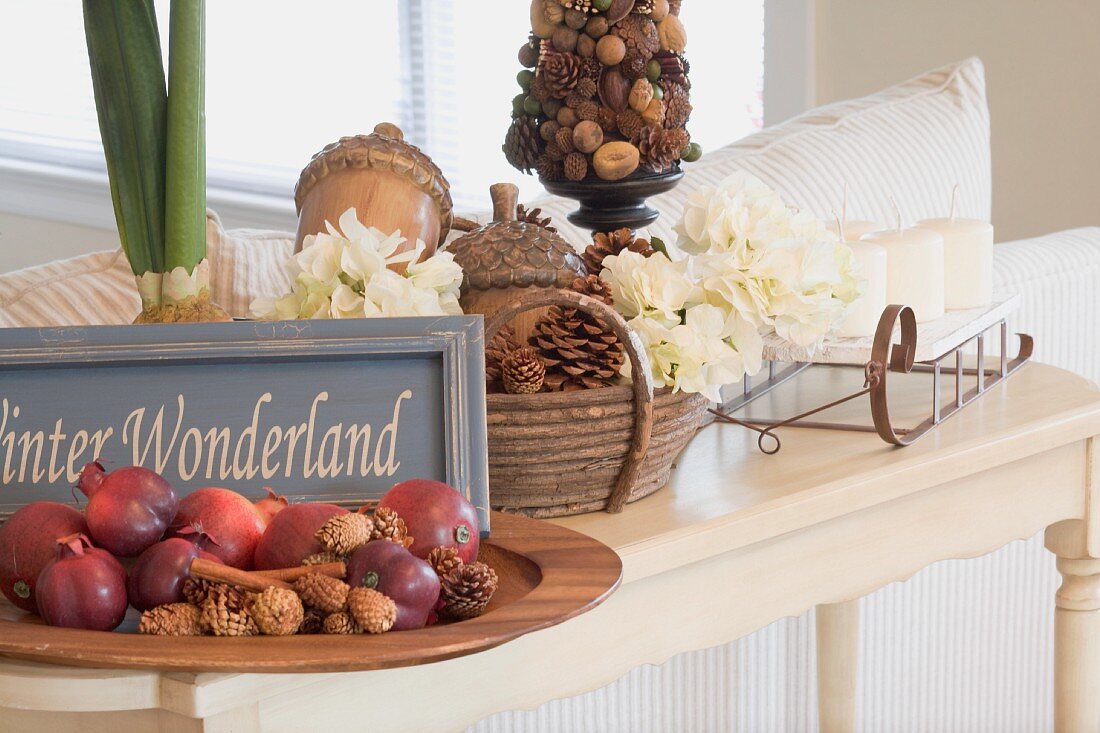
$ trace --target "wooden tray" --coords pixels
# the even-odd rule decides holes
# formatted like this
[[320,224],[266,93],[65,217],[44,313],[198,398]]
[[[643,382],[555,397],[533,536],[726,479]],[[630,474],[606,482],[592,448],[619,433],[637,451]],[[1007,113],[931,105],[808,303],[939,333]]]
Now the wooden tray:
[[534,631],[555,625],[596,607],[615,590],[621,581],[622,561],[612,549],[585,535],[552,524],[519,516],[493,513],[492,536],[481,544],[481,559],[494,567],[501,583],[486,613],[472,620],[374,636],[339,636],[317,635],[239,638],[146,636],[135,633],[138,615],[132,608],[122,628],[132,633],[88,631],[45,626],[36,616],[24,613],[0,598],[0,655],[69,666],[204,672],[330,672],[380,669],[417,665],[462,656],[489,649]]

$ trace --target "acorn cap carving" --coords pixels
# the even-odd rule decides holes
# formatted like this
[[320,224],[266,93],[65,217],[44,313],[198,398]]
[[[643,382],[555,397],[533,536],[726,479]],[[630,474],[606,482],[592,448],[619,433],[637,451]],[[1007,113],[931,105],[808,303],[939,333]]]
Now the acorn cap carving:
[[392,172],[404,177],[433,199],[439,210],[440,228],[439,244],[444,243],[453,221],[453,204],[450,192],[450,185],[437,165],[417,147],[405,142],[401,130],[391,123],[379,123],[371,134],[342,137],[336,142],[329,144],[313,156],[302,172],[295,188],[295,211],[300,215],[306,197],[315,184],[330,173],[344,169],[371,169]]
[[575,249],[559,235],[536,224],[514,220],[518,190],[513,184],[497,184],[490,188],[494,203],[494,221],[451,242],[447,248],[464,271],[463,293],[473,290],[487,290],[514,287],[569,288],[576,277],[586,274],[585,265]]

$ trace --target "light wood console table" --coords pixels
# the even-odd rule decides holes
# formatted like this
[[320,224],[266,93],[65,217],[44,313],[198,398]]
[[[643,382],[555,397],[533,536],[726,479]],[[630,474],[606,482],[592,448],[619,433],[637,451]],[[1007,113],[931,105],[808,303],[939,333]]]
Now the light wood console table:
[[[782,452],[770,457],[757,452],[754,435],[734,425],[711,425],[698,435],[680,459],[670,487],[616,515],[592,514],[560,521],[614,546],[624,560],[625,583],[607,602],[588,614],[481,654],[419,667],[365,673],[280,675],[170,674],[79,669],[0,659],[0,731],[158,731],[458,730],[500,710],[527,708],[603,686],[640,664],[658,664],[679,653],[728,643],[785,616],[797,615],[816,605],[822,731],[854,731],[859,597],[942,559],[975,557],[1046,528],[1046,545],[1056,556],[1064,582],[1056,597],[1055,699],[1057,731],[1100,731],[1100,486],[1093,481],[1094,436],[1100,435],[1100,392],[1083,379],[1045,365],[1031,364],[911,448],[891,448],[871,434],[795,429],[784,430]],[[825,383],[853,375],[822,370],[797,389],[811,405],[834,388]],[[783,396],[765,398],[777,406]]]

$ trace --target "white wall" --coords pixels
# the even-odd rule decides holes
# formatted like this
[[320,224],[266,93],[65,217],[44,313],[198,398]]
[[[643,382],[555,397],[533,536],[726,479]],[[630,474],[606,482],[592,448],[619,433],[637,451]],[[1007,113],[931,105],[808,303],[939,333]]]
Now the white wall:
[[1100,3],[1093,0],[816,0],[816,97],[819,104],[862,95],[946,63],[977,55],[985,61],[992,122],[993,174],[993,214],[999,242],[1100,222],[1096,193],[1100,185],[1100,61]]

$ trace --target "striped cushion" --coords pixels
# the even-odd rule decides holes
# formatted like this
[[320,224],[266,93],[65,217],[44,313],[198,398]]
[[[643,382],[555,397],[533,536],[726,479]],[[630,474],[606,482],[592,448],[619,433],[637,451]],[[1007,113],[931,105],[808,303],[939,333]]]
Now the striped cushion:
[[[686,176],[676,189],[649,201],[662,215],[649,233],[675,242],[671,229],[683,210],[685,200],[696,187],[716,183],[737,168],[748,170],[781,193],[786,201],[824,219],[841,206],[844,183],[849,185],[849,217],[889,223],[895,219],[889,197],[894,196],[906,221],[946,215],[953,186],[959,184],[959,215],[989,220],[991,215],[991,167],[989,119],[982,62],[974,58],[933,71],[873,95],[818,108],[705,155],[699,163],[685,165]],[[588,234],[569,225],[564,215],[576,207],[575,202],[551,198],[537,202],[573,244],[585,242]]]
[[[31,326],[69,326],[131,323],[140,310],[140,302],[130,267],[121,250],[95,253],[26,269],[0,276],[0,327]],[[207,222],[208,257],[212,264],[211,292],[213,299],[233,316],[245,316],[254,294],[273,295],[287,291],[290,282],[282,265],[293,250],[293,237],[285,233],[250,230],[226,232],[216,214],[209,212]]]

